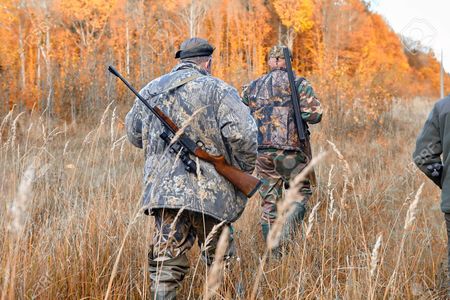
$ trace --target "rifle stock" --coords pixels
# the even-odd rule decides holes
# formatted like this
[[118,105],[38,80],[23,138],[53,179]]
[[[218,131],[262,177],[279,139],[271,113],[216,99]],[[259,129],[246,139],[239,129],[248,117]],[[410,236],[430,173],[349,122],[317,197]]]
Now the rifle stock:
[[240,191],[248,197],[252,197],[259,188],[262,183],[259,179],[227,163],[223,155],[219,156],[212,156],[198,146],[194,155],[205,161],[211,163],[219,174],[224,177]]

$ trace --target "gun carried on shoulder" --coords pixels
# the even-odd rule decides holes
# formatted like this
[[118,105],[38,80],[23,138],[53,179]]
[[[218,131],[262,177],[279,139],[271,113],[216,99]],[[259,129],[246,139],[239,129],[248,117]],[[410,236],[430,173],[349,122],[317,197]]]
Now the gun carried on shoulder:
[[[285,60],[291,92],[291,100],[293,104],[294,112],[294,119],[297,131],[298,137],[300,142],[306,145],[304,150],[308,152],[307,155],[311,157],[311,150],[309,142],[309,138],[306,124],[301,115],[300,105],[299,103],[298,92],[292,68],[291,59],[290,53],[288,48],[284,46],[283,51]],[[317,181],[314,169],[312,169],[308,175],[309,180],[313,186],[317,186]]]
[[162,124],[164,128],[168,130],[173,136],[169,136],[166,132],[161,133],[160,137],[170,148],[170,152],[177,154],[180,153],[180,159],[185,166],[186,171],[197,175],[197,165],[195,161],[191,159],[189,155],[191,154],[213,165],[217,172],[224,177],[240,191],[248,197],[252,197],[262,183],[259,179],[227,163],[223,155],[217,156],[213,156],[209,154],[190,138],[183,133],[178,138],[173,144],[172,140],[179,130],[178,126],[156,106],[151,106],[130,84],[114,67],[109,66],[108,70],[122,81],[137,97],[159,120]]
[[291,99],[293,104],[294,112],[294,119],[298,135],[300,141],[303,142],[308,138],[306,133],[307,131],[305,124],[301,116],[301,113],[297,89],[291,63],[291,59],[289,50],[287,47],[283,47],[283,52],[285,60],[287,72],[291,90]]

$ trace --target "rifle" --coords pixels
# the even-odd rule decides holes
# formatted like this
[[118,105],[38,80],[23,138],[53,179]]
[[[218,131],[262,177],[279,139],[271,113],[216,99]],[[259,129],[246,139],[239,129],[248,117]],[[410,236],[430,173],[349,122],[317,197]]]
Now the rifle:
[[209,154],[198,145],[202,142],[196,143],[183,133],[178,138],[175,142],[172,142],[173,137],[176,135],[179,129],[175,123],[156,106],[151,106],[131,85],[114,67],[110,66],[107,68],[112,74],[119,78],[158,119],[166,130],[170,131],[171,136],[164,131],[159,135],[170,148],[170,152],[175,154],[180,152],[180,159],[185,166],[186,171],[197,175],[197,165],[195,161],[191,159],[189,155],[191,154],[207,162],[212,164],[217,172],[228,180],[231,184],[248,197],[252,197],[262,183],[259,179],[227,163],[223,155],[217,156],[213,156]]
[[[289,50],[287,47],[283,47],[283,52],[285,60],[291,92],[291,100],[293,104],[294,112],[294,119],[297,131],[298,136],[300,141],[306,144],[305,150],[308,152],[309,156],[311,156],[311,151],[309,143],[309,137],[307,133],[307,126],[302,118],[301,113],[297,89],[291,63],[291,59]],[[312,184],[312,185],[316,185],[317,181],[314,169],[312,169],[308,176]]]
[[289,82],[291,90],[291,99],[293,104],[294,112],[294,119],[299,139],[302,142],[306,141],[307,138],[305,124],[301,116],[300,106],[299,104],[297,86],[296,88],[295,80],[292,68],[290,55],[288,47],[284,47],[283,50]]

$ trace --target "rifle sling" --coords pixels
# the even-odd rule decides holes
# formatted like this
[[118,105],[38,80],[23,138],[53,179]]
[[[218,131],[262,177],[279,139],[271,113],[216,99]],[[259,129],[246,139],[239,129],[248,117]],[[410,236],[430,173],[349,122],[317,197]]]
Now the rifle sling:
[[184,85],[189,82],[194,80],[204,75],[200,74],[201,73],[196,73],[177,82],[176,82],[167,88],[163,90],[160,92],[153,94],[151,94],[151,97],[153,97],[166,93],[170,92]]

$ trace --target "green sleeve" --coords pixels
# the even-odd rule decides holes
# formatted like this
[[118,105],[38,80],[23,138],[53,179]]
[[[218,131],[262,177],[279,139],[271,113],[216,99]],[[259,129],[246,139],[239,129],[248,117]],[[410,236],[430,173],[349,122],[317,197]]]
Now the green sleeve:
[[323,112],[322,107],[320,102],[316,96],[313,89],[311,85],[307,80],[303,80],[298,87],[298,93],[300,104],[301,114],[304,121],[311,124],[319,123],[321,121]]
[[428,117],[418,137],[416,142],[416,146],[415,150],[413,154],[413,159],[415,163],[419,168],[423,172],[434,182],[439,186],[441,186],[441,182],[440,177],[433,177],[427,167],[428,166],[435,163],[441,163],[442,145],[441,136],[440,138],[439,121],[438,116],[439,116],[437,107],[435,106]]

